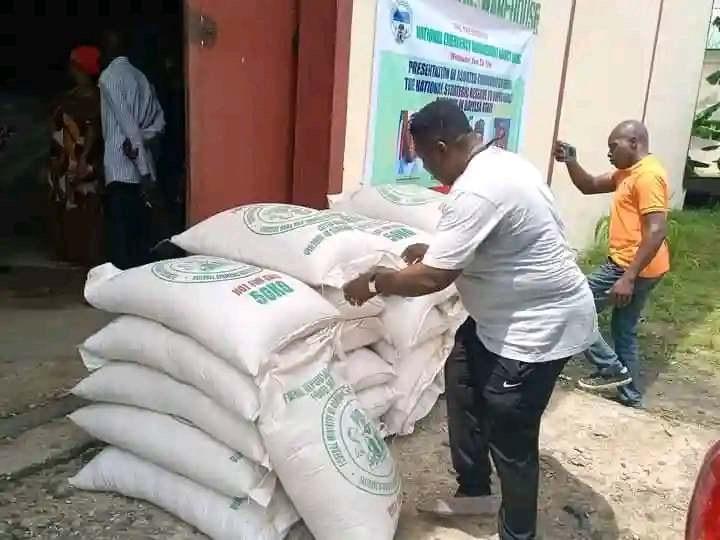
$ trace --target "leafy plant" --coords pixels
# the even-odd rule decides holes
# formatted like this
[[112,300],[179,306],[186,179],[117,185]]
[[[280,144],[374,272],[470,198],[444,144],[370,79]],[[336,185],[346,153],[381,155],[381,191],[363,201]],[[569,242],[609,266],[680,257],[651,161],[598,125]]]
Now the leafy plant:
[[[716,103],[697,113],[693,122],[692,135],[698,137],[716,141],[720,141],[720,121],[711,119],[716,111],[720,110],[720,103]],[[720,70],[712,75],[707,79],[709,83],[711,77],[717,76],[715,86],[720,82]]]
[[[720,142],[720,120],[713,120],[713,116],[720,110],[720,103],[716,103],[695,114],[693,121],[691,135],[703,139]],[[708,168],[711,164],[692,159],[688,154],[685,169],[685,180],[695,175],[695,168]],[[720,69],[706,77],[707,83],[713,86],[720,85]],[[708,151],[718,150],[720,144],[705,147],[701,150]],[[720,17],[716,17],[711,24],[720,30]]]
[[[717,103],[696,114],[693,124],[692,135],[702,138],[713,140],[720,140],[720,121],[711,119],[714,113],[720,109],[720,103]],[[706,77],[706,82],[713,86],[720,85],[720,69]],[[720,30],[720,17],[716,17],[711,21],[711,25]]]
[[[704,212],[686,212],[678,211],[670,213],[667,223],[667,241],[670,247],[673,263],[676,263],[678,257],[683,257],[686,263],[691,255],[691,251],[686,244],[686,239],[681,233],[682,226],[689,227],[691,222],[690,218],[694,218],[697,216],[705,216]],[[598,264],[607,257],[610,220],[609,216],[605,216],[599,220],[595,228],[594,243],[584,254],[583,260],[584,266],[588,267]],[[683,224],[680,223],[682,218]]]

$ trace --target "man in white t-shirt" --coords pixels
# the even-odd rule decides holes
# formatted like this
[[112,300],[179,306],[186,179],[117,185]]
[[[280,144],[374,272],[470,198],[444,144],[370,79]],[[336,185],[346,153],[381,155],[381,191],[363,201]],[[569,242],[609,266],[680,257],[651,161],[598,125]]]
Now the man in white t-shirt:
[[482,144],[455,101],[438,99],[413,116],[411,130],[417,151],[426,169],[444,184],[452,186],[431,246],[414,246],[406,259],[421,261],[401,271],[372,271],[347,284],[344,289],[347,300],[358,305],[377,295],[427,296],[456,283],[465,307],[476,324],[476,332],[463,337],[476,395],[477,415],[482,424],[483,449],[475,459],[487,461],[488,478],[479,479],[490,491],[489,458],[490,454],[501,481],[502,501],[499,517],[500,540],[527,540],[536,538],[537,504],[539,474],[538,441],[541,417],[553,391],[554,385],[568,358],[587,349],[597,337],[597,321],[592,293],[570,250],[552,196],[539,171],[518,155]]

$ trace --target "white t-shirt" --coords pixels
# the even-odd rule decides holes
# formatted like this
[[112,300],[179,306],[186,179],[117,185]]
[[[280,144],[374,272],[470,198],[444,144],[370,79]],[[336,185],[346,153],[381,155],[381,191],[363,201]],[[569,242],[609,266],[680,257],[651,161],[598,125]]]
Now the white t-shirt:
[[562,222],[555,208],[552,194],[536,168],[518,155],[492,147],[475,156],[453,186],[444,205],[441,220],[423,263],[434,268],[463,271],[456,283],[466,310],[476,320],[478,336],[488,350],[503,357],[525,362],[543,362],[570,357],[587,349],[598,336],[597,319],[593,297],[584,275],[577,265],[566,239]]

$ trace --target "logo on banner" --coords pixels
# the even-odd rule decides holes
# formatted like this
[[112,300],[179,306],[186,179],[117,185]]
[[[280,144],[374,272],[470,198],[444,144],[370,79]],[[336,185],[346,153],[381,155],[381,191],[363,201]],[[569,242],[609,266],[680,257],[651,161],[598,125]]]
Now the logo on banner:
[[397,43],[402,44],[410,38],[412,34],[413,20],[412,10],[411,9],[408,0],[396,0],[391,10],[391,24],[394,38]]

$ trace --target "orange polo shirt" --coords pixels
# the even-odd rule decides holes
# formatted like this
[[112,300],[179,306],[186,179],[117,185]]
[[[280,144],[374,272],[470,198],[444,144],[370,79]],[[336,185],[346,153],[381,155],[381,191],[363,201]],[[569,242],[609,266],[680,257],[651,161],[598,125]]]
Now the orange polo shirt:
[[[667,173],[658,159],[651,154],[630,168],[616,171],[613,176],[616,185],[611,212],[609,232],[609,256],[618,265],[624,268],[630,265],[636,255],[642,239],[642,229],[641,216],[656,212],[668,213],[669,203]],[[658,278],[670,270],[670,260],[668,245],[665,241],[653,259],[639,275],[645,278]]]

